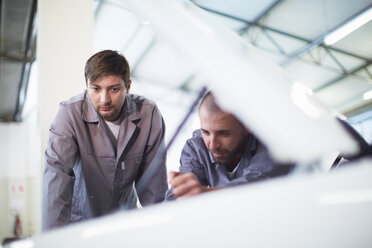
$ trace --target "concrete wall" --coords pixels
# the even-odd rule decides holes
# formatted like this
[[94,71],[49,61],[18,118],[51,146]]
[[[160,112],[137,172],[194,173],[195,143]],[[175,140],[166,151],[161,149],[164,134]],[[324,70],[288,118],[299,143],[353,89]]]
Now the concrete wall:
[[39,0],[38,5],[38,42],[37,47],[38,75],[36,79],[38,87],[36,94],[38,105],[29,112],[24,122],[18,123],[0,123],[0,238],[0,242],[6,237],[12,237],[14,225],[14,212],[19,211],[22,222],[23,235],[32,235],[41,231],[41,197],[43,162],[43,156],[47,140],[49,127],[57,111],[59,102],[79,93],[85,89],[84,74],[83,70],[86,60],[92,55],[93,47],[94,5],[92,0]]
[[28,119],[21,123],[4,124],[0,123],[0,155],[1,159],[0,172],[0,218],[1,222],[0,229],[0,241],[7,237],[12,237],[13,233],[15,214],[19,213],[21,218],[23,235],[27,235],[35,233],[37,226],[37,219],[36,209],[39,205],[37,201],[37,184],[40,183],[40,175],[39,171],[40,165],[40,140],[38,136],[37,115],[36,110]]
[[[50,125],[54,118],[58,109],[59,102],[79,93],[85,88],[84,73],[83,69],[86,61],[92,54],[93,46],[94,11],[93,0],[41,0],[38,7],[39,13],[39,25],[37,55],[39,66],[38,76],[39,88],[39,114],[40,126],[41,148],[42,152],[41,157],[42,161],[41,166],[41,172],[43,169],[43,154],[45,150]],[[41,222],[41,211],[40,215],[37,219]],[[40,230],[40,222],[37,229]]]

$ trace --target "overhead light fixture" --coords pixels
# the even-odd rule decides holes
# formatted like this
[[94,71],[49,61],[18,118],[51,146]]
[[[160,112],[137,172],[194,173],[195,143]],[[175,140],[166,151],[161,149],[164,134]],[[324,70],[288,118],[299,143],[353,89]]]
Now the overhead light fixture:
[[372,90],[370,90],[366,92],[363,94],[363,99],[366,100],[372,99]]
[[372,20],[372,8],[370,8],[364,12],[351,20],[344,25],[332,32],[330,34],[325,37],[324,42],[326,45],[331,45],[335,43],[349,34],[362,26],[368,22]]

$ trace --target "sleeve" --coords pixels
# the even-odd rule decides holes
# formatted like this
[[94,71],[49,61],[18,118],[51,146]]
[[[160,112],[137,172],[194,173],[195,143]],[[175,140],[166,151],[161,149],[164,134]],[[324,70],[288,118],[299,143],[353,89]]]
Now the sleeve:
[[45,152],[45,165],[43,181],[43,208],[42,212],[43,220],[42,226],[43,230],[48,230],[69,223],[71,212],[71,206],[74,182],[75,180],[72,169],[75,161],[78,149],[71,120],[67,110],[67,106],[61,103],[60,108],[54,121],[50,129],[48,142],[46,151]]
[[166,162],[166,154],[164,136],[165,138],[165,125],[160,112],[155,105],[152,112],[151,124],[150,126],[148,140],[146,144],[145,152],[141,166],[141,170],[138,177],[136,179],[136,188],[140,203],[144,206],[163,201],[168,187],[167,181]]
[[[202,186],[207,186],[210,184],[209,183],[206,176],[205,170],[200,161],[202,161],[201,155],[196,151],[200,151],[202,148],[192,142],[192,139],[189,139],[184,146],[182,152],[181,151],[180,166],[180,172],[186,173],[190,173],[190,172],[194,174]],[[167,201],[176,199],[176,198],[173,194],[173,189],[171,188],[166,192],[166,196],[165,197]]]
[[204,149],[201,147],[199,147],[197,143],[192,142],[192,139],[189,139],[186,143],[181,153],[180,164],[180,171],[184,173],[187,173],[192,172],[197,178],[201,184],[202,186],[206,186],[210,185],[207,179],[204,166],[201,164],[203,163],[203,159],[199,151]]

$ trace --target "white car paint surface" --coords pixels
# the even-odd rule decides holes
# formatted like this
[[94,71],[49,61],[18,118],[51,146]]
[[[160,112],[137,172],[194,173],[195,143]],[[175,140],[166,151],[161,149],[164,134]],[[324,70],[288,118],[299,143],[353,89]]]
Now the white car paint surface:
[[372,227],[372,159],[357,162],[350,166],[341,168],[333,173],[304,175],[280,178],[275,180],[252,184],[210,193],[187,199],[164,203],[143,209],[117,213],[112,215],[63,228],[23,241],[27,246],[10,246],[15,247],[91,247],[95,248],[110,247],[218,247],[371,247],[372,241],[371,231]]

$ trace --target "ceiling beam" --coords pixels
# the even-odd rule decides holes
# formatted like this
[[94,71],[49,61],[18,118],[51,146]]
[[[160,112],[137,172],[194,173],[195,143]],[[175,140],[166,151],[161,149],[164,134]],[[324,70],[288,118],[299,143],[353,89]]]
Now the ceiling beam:
[[[371,8],[372,4],[358,12],[351,17],[346,19],[330,30],[325,34],[323,34],[314,40],[309,40],[304,38],[297,35],[291,34],[287,32],[264,25],[257,22],[247,20],[225,13],[215,10],[200,6],[199,7],[211,13],[219,15],[227,18],[245,23],[248,25],[255,26],[262,29],[264,31],[269,31],[294,39],[308,43],[307,45],[299,49],[291,54],[287,55],[288,57],[281,62],[280,65],[283,66],[288,64],[295,60],[315,47],[323,47],[344,73],[340,76],[333,79],[319,87],[313,90],[314,92],[318,92],[323,89],[334,84],[343,79],[355,73],[360,70],[365,69],[371,64],[371,59],[367,57],[362,56],[330,46],[324,45],[324,38],[330,33],[365,11],[370,8]],[[349,72],[348,73],[344,67],[331,52],[335,52],[359,59],[363,61],[362,65]],[[279,48],[280,48],[279,44],[274,44]],[[285,56],[282,51],[279,52]]]
[[[2,24],[1,26],[3,11],[3,2],[4,1],[0,0],[0,43],[1,45],[3,41],[2,28]],[[2,49],[0,45],[0,55],[2,51],[1,51]]]
[[323,43],[325,38],[331,33],[338,29],[344,25],[370,8],[371,8],[372,4],[370,4],[370,5],[351,16],[347,18],[340,23],[329,30],[325,33],[319,36],[314,40],[307,45],[297,50],[292,53],[285,59],[279,63],[281,66],[285,66],[289,64],[309,51],[313,48]]
[[[245,19],[228,14],[202,6],[197,6],[203,9],[208,12],[222,16],[227,18],[245,23],[249,25],[255,26],[261,28],[261,29],[270,31],[287,37],[302,41],[310,44],[315,41],[313,41],[287,32],[277,29],[258,23],[253,22]],[[333,47],[325,46],[322,42],[318,45],[321,46],[330,50],[335,51],[342,54],[357,58],[363,60],[368,60],[368,58],[340,49]]]
[[315,93],[320,91],[327,87],[328,87],[345,78],[363,69],[368,67],[368,66],[372,64],[372,61],[370,60],[368,60],[360,66],[351,71],[347,73],[345,73],[338,77],[333,79],[326,83],[315,89],[313,89],[313,93],[314,91]]
[[32,43],[36,40],[36,32],[33,30],[37,28],[35,24],[36,20],[37,4],[37,0],[32,0],[30,11],[30,14],[28,20],[25,48],[23,56],[24,60],[22,66],[21,76],[20,81],[18,87],[18,93],[15,111],[13,117],[14,121],[21,121],[22,112],[27,94],[27,91],[32,62],[26,61],[26,58],[30,55],[34,54],[33,49]]
[[345,111],[343,114],[349,118],[354,116],[359,115],[363,113],[366,113],[372,110],[372,101],[365,101],[365,103],[357,107],[350,110]]
[[2,55],[0,52],[0,60],[6,60],[12,62],[22,62],[20,63],[34,62],[36,58],[33,56],[31,57],[17,56],[6,54],[3,53]]
[[[264,12],[263,12],[253,20],[253,23],[257,23],[270,13],[271,11],[277,7],[280,2],[282,2],[282,0],[278,0],[274,2],[267,8],[266,8]],[[239,31],[241,32],[245,32],[249,29],[249,25],[246,26],[246,27]]]
[[342,71],[343,73],[347,73],[347,70],[346,69],[342,64],[333,54],[328,48],[329,47],[325,47],[325,50],[330,57],[339,67]]
[[273,37],[264,29],[262,31],[265,36],[269,39],[271,43],[273,43],[276,48],[277,48],[281,55],[282,54],[284,57],[287,53],[285,51]]
[[103,3],[102,4],[102,0],[95,0],[97,3],[94,11],[94,15],[96,18],[101,8]]

